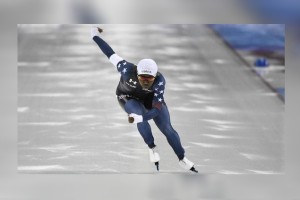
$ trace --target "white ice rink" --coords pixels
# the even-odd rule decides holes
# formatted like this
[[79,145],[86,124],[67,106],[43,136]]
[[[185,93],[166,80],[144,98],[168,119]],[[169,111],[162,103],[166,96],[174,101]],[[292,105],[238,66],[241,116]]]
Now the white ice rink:
[[[136,63],[143,58],[152,58],[158,63],[159,71],[163,73],[166,79],[165,99],[169,109],[173,126],[179,134],[188,158],[194,162],[200,174],[214,173],[221,174],[277,174],[283,171],[283,151],[284,103],[225,44],[207,26],[201,25],[103,25],[104,30],[103,37],[119,55],[131,62]],[[153,164],[149,162],[148,150],[135,126],[127,123],[127,115],[121,110],[115,96],[115,89],[119,80],[119,75],[114,67],[90,37],[90,25],[19,25],[18,32],[18,171],[24,173],[157,173]],[[151,121],[153,133],[161,157],[160,166],[160,173],[187,173],[178,164],[178,159],[164,137]]]

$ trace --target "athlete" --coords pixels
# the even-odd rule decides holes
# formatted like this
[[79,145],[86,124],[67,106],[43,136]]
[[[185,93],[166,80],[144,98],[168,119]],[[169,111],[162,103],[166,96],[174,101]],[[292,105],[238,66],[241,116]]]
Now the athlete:
[[94,26],[91,30],[91,36],[103,53],[107,56],[109,60],[117,69],[121,76],[116,91],[117,99],[121,107],[128,115],[128,119],[129,123],[135,123],[140,134],[149,148],[150,161],[154,163],[159,171],[159,163],[160,157],[157,150],[152,133],[151,128],[148,122],[149,120],[153,119],[155,123],[160,130],[166,137],[168,142],[179,159],[179,165],[185,169],[193,171],[197,173],[193,162],[189,161],[185,156],[185,151],[181,144],[178,133],[172,127],[167,106],[164,100],[164,94],[166,82],[163,75],[158,70],[156,62],[151,59],[143,59],[139,61],[137,65],[135,65],[125,60],[114,52],[112,48],[101,38],[100,34],[103,30]]

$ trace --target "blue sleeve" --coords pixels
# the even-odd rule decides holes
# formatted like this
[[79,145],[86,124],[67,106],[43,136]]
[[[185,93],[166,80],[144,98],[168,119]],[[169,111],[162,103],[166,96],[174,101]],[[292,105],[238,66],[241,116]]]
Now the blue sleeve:
[[97,44],[102,51],[108,58],[115,53],[111,47],[101,38],[97,36],[94,36],[93,39]]

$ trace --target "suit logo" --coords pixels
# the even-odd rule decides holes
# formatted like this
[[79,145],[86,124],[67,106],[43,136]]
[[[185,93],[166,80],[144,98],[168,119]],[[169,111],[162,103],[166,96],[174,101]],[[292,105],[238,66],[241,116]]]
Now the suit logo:
[[[137,86],[136,87],[137,81],[134,81],[130,78],[128,82],[126,81],[125,83],[129,86],[133,88],[136,88]],[[133,84],[134,85],[131,84],[132,82]]]
[[135,86],[137,83],[137,81],[133,81],[131,78],[129,81],[129,83],[133,83]]

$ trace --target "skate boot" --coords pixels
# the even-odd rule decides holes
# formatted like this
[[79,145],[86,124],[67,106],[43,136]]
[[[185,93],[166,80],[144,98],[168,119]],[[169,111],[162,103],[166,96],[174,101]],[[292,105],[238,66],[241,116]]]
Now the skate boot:
[[159,171],[159,163],[160,157],[157,151],[157,149],[158,148],[154,147],[150,149],[149,148],[150,162],[153,162],[156,166],[157,171]]
[[179,165],[183,168],[187,170],[193,171],[193,172],[197,173],[199,172],[195,169],[194,164],[194,163],[190,161],[185,157],[183,159],[179,161]]

